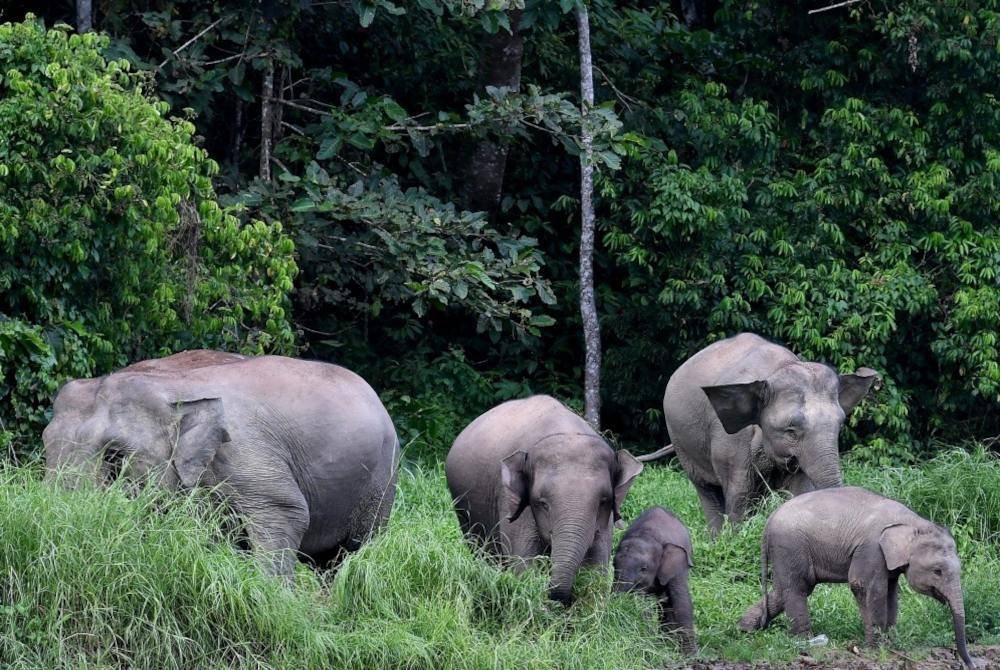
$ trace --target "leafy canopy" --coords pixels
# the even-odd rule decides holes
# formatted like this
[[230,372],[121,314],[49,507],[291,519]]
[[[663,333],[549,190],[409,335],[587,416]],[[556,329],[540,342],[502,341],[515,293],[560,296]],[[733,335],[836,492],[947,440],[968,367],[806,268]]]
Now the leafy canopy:
[[148,79],[132,72],[126,60],[107,60],[100,54],[109,42],[96,34],[76,35],[66,25],[47,30],[31,17],[23,23],[0,25],[0,399],[3,442],[15,440],[19,447],[38,439],[53,392],[65,379],[102,373],[130,361],[190,347],[221,347],[253,352],[290,350],[295,340],[288,319],[288,297],[296,271],[291,240],[282,234],[280,225],[241,221],[217,203],[211,180],[218,167],[194,141],[195,126],[186,120],[166,118],[167,106],[147,93]]

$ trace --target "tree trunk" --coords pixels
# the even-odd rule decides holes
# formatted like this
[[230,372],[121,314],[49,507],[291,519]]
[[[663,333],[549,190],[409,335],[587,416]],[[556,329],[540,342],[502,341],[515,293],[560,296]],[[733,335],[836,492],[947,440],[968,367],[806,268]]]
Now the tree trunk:
[[235,103],[234,117],[232,129],[232,135],[230,147],[230,161],[239,173],[240,158],[240,154],[242,145],[244,128],[243,120],[244,102],[238,98]]
[[595,230],[595,216],[593,206],[593,143],[588,121],[588,110],[594,105],[594,94],[589,25],[589,14],[586,6],[582,1],[576,10],[579,36],[579,50],[582,105],[581,141],[583,150],[581,154],[581,233],[580,256],[580,306],[585,342],[585,365],[584,374],[585,418],[596,430],[600,430],[600,387],[601,353],[600,328],[597,312],[594,288],[593,261]]
[[78,33],[84,33],[92,31],[93,27],[92,4],[92,0],[76,0],[77,26]]
[[[498,143],[484,137],[475,143],[469,161],[464,195],[467,207],[472,210],[492,212],[499,205],[509,148],[506,144]],[[518,29],[523,10],[510,10],[507,15],[513,33],[500,29],[485,42],[481,61],[484,65],[484,75],[481,86],[505,87],[517,92],[520,87],[522,60],[524,48],[524,36]]]
[[270,170],[273,129],[272,112],[273,105],[272,100],[274,92],[274,59],[268,57],[263,78],[262,90],[261,135],[261,148],[259,174],[260,179],[264,181],[270,181],[271,177],[271,168]]

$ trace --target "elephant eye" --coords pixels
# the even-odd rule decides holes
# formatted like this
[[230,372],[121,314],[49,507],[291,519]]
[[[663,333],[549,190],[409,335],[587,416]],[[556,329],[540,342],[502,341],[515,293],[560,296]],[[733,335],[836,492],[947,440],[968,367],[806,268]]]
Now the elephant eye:
[[647,566],[643,565],[639,568],[639,572],[641,573],[645,573],[647,570]]
[[536,499],[536,504],[541,508],[546,510],[549,508],[549,504],[547,500],[543,499],[538,499],[537,501]]
[[939,568],[935,568],[933,571],[933,573],[937,576],[942,576],[943,573],[941,569]]

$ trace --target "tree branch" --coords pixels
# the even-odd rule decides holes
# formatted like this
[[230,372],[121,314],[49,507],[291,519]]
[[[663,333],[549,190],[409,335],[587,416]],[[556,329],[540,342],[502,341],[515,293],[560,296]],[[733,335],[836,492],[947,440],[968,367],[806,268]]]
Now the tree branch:
[[[192,44],[220,23],[224,19],[222,16],[172,52],[171,56],[176,57],[179,53]],[[157,66],[156,71],[161,69],[169,62],[170,58],[167,58]]]
[[816,9],[808,11],[810,15],[838,8],[859,2],[862,0],[846,0],[839,3]]

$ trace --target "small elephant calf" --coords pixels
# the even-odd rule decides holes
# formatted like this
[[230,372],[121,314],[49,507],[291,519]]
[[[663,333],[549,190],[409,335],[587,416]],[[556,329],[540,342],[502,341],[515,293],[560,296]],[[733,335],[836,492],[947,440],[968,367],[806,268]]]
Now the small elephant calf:
[[[887,630],[895,625],[898,611],[898,579],[901,573],[916,592],[933,597],[950,607],[958,652],[967,667],[974,667],[966,646],[964,604],[960,580],[960,563],[954,540],[947,529],[923,518],[902,504],[862,488],[842,487],[810,492],[787,501],[772,514],[766,524],[762,541],[761,576],[763,599],[749,608],[739,624],[744,631],[765,628],[782,610],[789,616],[792,633],[803,635],[811,633],[807,599],[817,583],[849,583],[862,615],[867,645],[875,645],[876,629]],[[767,589],[768,565],[772,567],[774,590],[769,594]]]
[[662,507],[651,507],[632,523],[619,543],[614,559],[616,591],[640,590],[657,597],[661,607],[661,622],[664,628],[670,630],[679,629],[682,650],[690,655],[697,652],[693,621],[693,608],[688,583],[688,573],[693,564],[692,546],[689,531],[677,517]]

